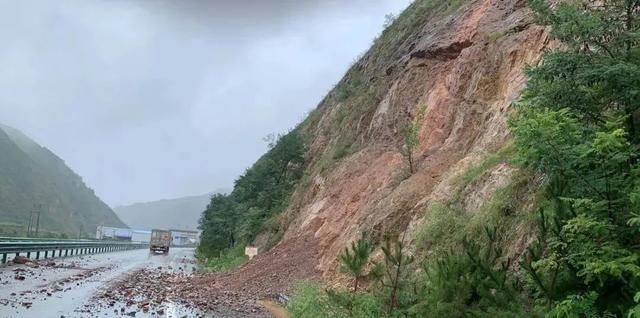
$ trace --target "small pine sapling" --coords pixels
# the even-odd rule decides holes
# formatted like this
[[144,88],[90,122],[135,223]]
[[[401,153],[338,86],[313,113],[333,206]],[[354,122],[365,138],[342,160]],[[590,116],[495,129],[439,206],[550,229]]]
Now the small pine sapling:
[[353,289],[353,293],[358,292],[359,283],[362,278],[366,276],[364,270],[369,261],[370,255],[374,248],[373,243],[364,235],[357,241],[352,243],[351,246],[346,248],[340,256],[340,260],[342,264],[341,269],[344,272],[349,274],[354,278]]
[[401,290],[405,287],[407,272],[407,267],[414,262],[414,257],[411,255],[407,255],[406,247],[403,234],[402,239],[397,239],[393,240],[388,238],[382,248],[385,263],[384,268],[385,272],[382,278],[381,283],[384,287],[389,289],[388,313],[390,314],[400,306],[398,300]]

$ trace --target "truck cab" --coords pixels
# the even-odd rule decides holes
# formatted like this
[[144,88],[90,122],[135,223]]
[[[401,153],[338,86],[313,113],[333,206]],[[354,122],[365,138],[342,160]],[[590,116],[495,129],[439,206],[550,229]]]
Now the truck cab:
[[150,247],[150,252],[154,253],[159,252],[166,254],[168,254],[171,241],[171,232],[167,230],[153,229],[151,234]]

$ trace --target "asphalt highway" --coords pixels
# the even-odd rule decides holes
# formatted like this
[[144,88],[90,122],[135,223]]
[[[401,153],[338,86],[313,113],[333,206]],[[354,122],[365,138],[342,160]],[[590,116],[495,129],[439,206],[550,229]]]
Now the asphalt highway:
[[172,248],[169,255],[150,254],[148,250],[135,250],[40,261],[38,265],[33,263],[0,267],[0,317],[40,318],[45,317],[65,318],[74,317],[192,317],[205,316],[187,307],[169,301],[160,305],[161,310],[143,311],[134,305],[115,303],[106,306],[98,305],[94,295],[113,287],[113,283],[126,278],[129,273],[142,269],[151,269],[155,271],[180,271],[189,272],[195,270],[193,262],[193,249]]

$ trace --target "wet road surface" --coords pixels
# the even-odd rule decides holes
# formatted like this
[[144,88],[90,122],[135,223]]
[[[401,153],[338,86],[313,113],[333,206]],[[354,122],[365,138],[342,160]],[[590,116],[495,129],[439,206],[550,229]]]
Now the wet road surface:
[[172,272],[190,272],[196,270],[193,261],[193,249],[173,248],[168,255],[160,255],[150,254],[148,250],[138,250],[63,258],[49,261],[41,261],[40,266],[36,267],[31,264],[0,267],[0,317],[57,317],[208,317],[191,309],[169,301],[155,306],[153,310],[142,311],[140,307],[117,303],[102,304],[93,297],[112,287],[114,282],[127,279],[127,275],[134,271],[145,269]]

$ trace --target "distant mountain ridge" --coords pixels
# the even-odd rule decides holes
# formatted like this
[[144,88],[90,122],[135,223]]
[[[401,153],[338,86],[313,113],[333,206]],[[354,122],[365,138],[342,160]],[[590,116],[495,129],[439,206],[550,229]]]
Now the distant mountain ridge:
[[132,228],[145,229],[161,228],[162,229],[170,229],[197,230],[200,217],[210,200],[211,194],[216,193],[227,192],[227,190],[218,190],[209,194],[190,196],[173,199],[166,199],[115,207],[114,210],[121,219]]
[[66,165],[64,161],[48,149],[40,145],[17,129],[0,124],[0,234],[23,235],[27,227],[32,210],[41,210],[40,229],[43,232],[63,233],[69,236],[78,236],[81,232],[85,236],[92,236],[97,226],[101,225],[118,226],[126,226],[116,215],[111,208],[97,197],[93,190],[88,187],[79,175]]

